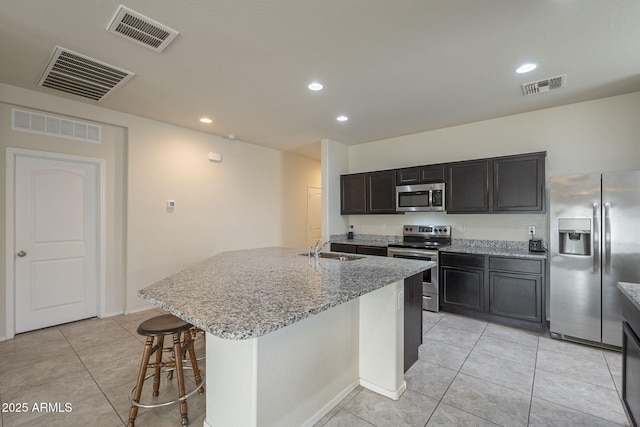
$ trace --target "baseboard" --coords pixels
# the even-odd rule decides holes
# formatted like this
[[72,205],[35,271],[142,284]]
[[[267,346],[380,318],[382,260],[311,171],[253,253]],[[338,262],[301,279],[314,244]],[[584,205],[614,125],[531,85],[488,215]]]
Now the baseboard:
[[0,342],[5,341],[8,339],[6,336],[0,336]]
[[149,310],[154,308],[158,308],[157,306],[153,305],[150,304],[150,305],[145,306],[129,310],[125,310],[124,314],[132,314],[140,312]]
[[104,316],[104,318],[112,317],[114,316],[123,315],[124,313],[125,312],[121,310],[119,311],[118,311],[107,313]]
[[303,427],[309,427],[315,425],[319,421],[335,407],[339,403],[347,396],[359,385],[360,381],[356,380],[348,386],[334,398],[320,409],[320,410],[309,419],[303,423]]
[[379,386],[362,379],[360,379],[360,385],[376,393],[384,396],[389,398],[393,400],[398,400],[402,395],[406,391],[407,387],[406,381],[403,381],[399,388],[396,390],[388,390]]

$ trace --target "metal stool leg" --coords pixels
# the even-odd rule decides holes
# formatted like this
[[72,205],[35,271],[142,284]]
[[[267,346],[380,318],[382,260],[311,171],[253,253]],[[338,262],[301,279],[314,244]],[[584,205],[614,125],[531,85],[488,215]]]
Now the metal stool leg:
[[[152,350],[154,338],[152,337],[147,337],[144,349],[141,363],[137,380],[135,393],[133,399],[135,402],[139,402],[141,395],[145,377],[147,365],[148,365]],[[127,427],[135,427],[135,418],[137,417],[138,407],[133,404],[130,409],[128,422]]]

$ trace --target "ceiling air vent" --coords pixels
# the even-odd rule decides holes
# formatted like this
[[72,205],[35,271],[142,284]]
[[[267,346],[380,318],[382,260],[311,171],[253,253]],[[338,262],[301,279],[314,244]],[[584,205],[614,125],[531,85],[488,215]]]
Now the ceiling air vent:
[[47,87],[94,100],[100,101],[120,87],[135,75],[134,73],[121,69],[61,47],[57,46],[42,76],[38,82],[38,86]]
[[525,96],[540,93],[547,92],[551,90],[557,89],[565,86],[566,82],[566,74],[558,76],[549,78],[525,84],[522,85],[523,93]]
[[109,32],[114,33],[161,53],[168,45],[179,33],[172,29],[138,13],[121,5],[117,11],[111,23],[107,28]]

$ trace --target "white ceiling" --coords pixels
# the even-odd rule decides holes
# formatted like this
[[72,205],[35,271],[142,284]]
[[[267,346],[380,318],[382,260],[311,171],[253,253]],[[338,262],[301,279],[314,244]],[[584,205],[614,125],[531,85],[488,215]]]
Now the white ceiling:
[[[0,82],[45,92],[218,135],[234,134],[239,140],[319,158],[318,140],[327,138],[350,145],[640,90],[640,0],[167,0],[1,0],[0,5]],[[137,76],[100,103],[35,86],[56,45],[133,72]],[[161,54],[105,31],[120,3],[181,33]],[[521,84],[566,73],[567,86],[551,92],[524,97]],[[536,62],[539,68],[529,74],[517,75],[514,68],[525,62]],[[325,90],[311,93],[306,85],[316,79],[324,84]],[[213,125],[203,125],[197,120],[205,115],[214,119]],[[343,124],[334,120],[341,113],[351,117]]]

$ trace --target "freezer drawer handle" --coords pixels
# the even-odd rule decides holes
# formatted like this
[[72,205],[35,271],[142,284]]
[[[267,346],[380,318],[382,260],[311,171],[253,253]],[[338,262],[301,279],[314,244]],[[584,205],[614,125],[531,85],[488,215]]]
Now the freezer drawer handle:
[[592,234],[593,246],[593,272],[595,273],[599,272],[600,260],[599,254],[600,252],[600,214],[599,205],[596,201],[592,204],[593,208],[593,230]]

